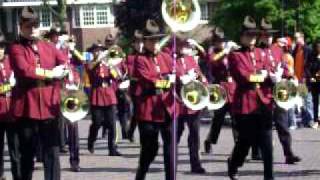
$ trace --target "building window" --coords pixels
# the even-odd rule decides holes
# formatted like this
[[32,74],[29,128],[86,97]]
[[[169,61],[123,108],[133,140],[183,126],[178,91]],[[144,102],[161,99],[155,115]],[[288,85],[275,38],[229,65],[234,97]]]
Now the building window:
[[51,27],[52,23],[52,14],[50,10],[48,9],[42,8],[44,9],[39,9],[38,11],[40,23],[40,28],[45,29],[49,29]]
[[209,19],[209,18],[208,3],[202,3],[201,5],[200,3],[201,11],[201,20],[206,21],[210,20]]
[[112,9],[110,5],[111,4],[104,4],[100,5],[93,5],[79,6],[75,6],[73,9],[73,18],[74,26],[77,27],[84,27],[88,28],[93,27],[102,27],[115,24],[114,23],[114,17]]
[[80,8],[78,7],[74,7],[74,16],[73,14],[74,20],[74,25],[78,27],[80,26]]

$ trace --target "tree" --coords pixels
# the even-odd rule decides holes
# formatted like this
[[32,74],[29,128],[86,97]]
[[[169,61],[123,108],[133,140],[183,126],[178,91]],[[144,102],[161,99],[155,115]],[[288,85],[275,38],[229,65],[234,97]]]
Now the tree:
[[43,0],[44,9],[45,8],[46,8],[52,12],[54,16],[55,17],[57,18],[59,25],[60,29],[63,31],[65,31],[66,30],[65,23],[67,15],[66,11],[67,5],[67,4],[66,0],[57,0],[57,9],[52,8],[50,4],[48,4],[48,0]]
[[292,34],[296,31],[303,31],[307,36],[307,40],[314,40],[320,37],[320,0],[235,0],[221,0],[211,20],[211,24],[213,24],[222,27],[230,38],[238,38],[239,34],[238,30],[241,25],[243,20],[246,15],[250,15],[256,19],[258,26],[262,17],[266,17],[268,19],[273,22],[274,28],[280,29],[282,34]]

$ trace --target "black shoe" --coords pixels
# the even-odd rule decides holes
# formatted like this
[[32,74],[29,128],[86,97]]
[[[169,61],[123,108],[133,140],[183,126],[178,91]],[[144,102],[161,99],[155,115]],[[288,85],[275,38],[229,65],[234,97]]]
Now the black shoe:
[[211,145],[212,144],[208,141],[206,140],[205,139],[204,144],[205,153],[209,153],[208,154],[212,152]]
[[68,149],[64,146],[62,147],[60,147],[60,153],[67,153],[68,151]]
[[122,154],[116,150],[111,151],[109,152],[109,156],[122,156]]
[[301,158],[297,156],[293,155],[294,156],[290,156],[286,157],[286,159],[285,163],[288,164],[294,164],[301,161]]
[[88,141],[88,151],[92,154],[94,154],[94,147],[93,143],[89,143]]
[[72,166],[71,167],[71,171],[74,172],[80,172],[80,168],[79,165],[74,165]]
[[206,171],[203,167],[199,166],[198,167],[192,168],[191,169],[191,173],[198,174],[205,174],[206,172]]
[[262,160],[262,157],[260,153],[252,153],[251,158],[253,160],[257,160],[258,161]]
[[130,137],[127,139],[131,142],[129,143],[134,143],[135,141],[136,140],[132,137]]
[[232,166],[231,163],[230,157],[227,162],[228,168],[228,175],[230,179],[231,180],[237,180],[239,179],[238,174],[237,168]]

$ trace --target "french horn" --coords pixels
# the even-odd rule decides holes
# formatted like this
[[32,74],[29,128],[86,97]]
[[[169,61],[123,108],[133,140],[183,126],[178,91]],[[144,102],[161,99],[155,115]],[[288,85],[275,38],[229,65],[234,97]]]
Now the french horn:
[[180,93],[180,98],[181,96],[182,101],[185,105],[187,107],[192,110],[200,110],[206,107],[209,101],[209,93],[207,87],[203,85],[203,83],[193,80],[195,81],[190,81],[190,82],[182,86]]
[[288,80],[283,80],[277,83],[276,84],[273,90],[273,97],[276,104],[281,108],[287,110],[293,107],[295,104],[298,93],[298,89],[296,85],[292,82]]
[[227,100],[227,93],[226,91],[223,87],[218,84],[210,84],[208,87],[209,97],[209,101],[207,106],[208,110],[216,110],[221,108],[226,104]]
[[200,23],[201,17],[201,12],[200,5],[198,1],[199,0],[176,0],[175,4],[173,0],[163,0],[161,8],[163,18],[166,23],[171,29],[174,32],[185,32],[189,31],[193,29]]

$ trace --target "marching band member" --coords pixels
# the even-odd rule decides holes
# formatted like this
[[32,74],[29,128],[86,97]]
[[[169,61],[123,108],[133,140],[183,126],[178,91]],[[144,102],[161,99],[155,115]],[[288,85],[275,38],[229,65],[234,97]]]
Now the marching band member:
[[15,132],[16,124],[11,116],[10,111],[9,113],[11,102],[11,91],[16,82],[14,76],[12,69],[10,65],[10,60],[8,55],[7,48],[8,43],[6,41],[4,36],[0,30],[0,180],[5,180],[4,171],[4,150],[5,140],[4,138],[6,133],[11,165],[11,169],[13,180],[17,180],[21,179],[21,173],[19,167],[19,161],[18,148],[19,148],[18,144],[17,135]]
[[11,110],[13,117],[17,120],[18,126],[17,130],[19,141],[19,145],[24,148],[19,148],[21,156],[21,169],[22,179],[27,180],[31,180],[34,167],[34,160],[35,148],[34,144],[36,135],[40,135],[40,142],[43,148],[44,180],[60,180],[59,143],[59,135],[58,118],[60,111],[60,80],[69,73],[65,66],[67,58],[50,43],[38,39],[40,35],[39,30],[39,20],[37,15],[31,7],[24,7],[20,19],[20,34],[19,38],[10,48],[10,55],[11,65],[16,77],[17,82],[12,91],[12,101]]
[[174,100],[173,93],[170,89],[171,85],[175,80],[175,76],[171,74],[173,69],[172,64],[173,64],[172,59],[169,54],[162,52],[161,51],[155,54],[156,48],[156,43],[159,42],[159,38],[163,36],[160,31],[160,29],[156,22],[152,20],[147,20],[146,25],[143,31],[143,35],[145,51],[143,55],[139,55],[136,61],[137,79],[137,84],[139,91],[139,102],[137,102],[137,115],[141,147],[140,153],[139,164],[136,175],[136,180],[144,180],[150,165],[156,157],[159,148],[158,137],[160,132],[163,142],[163,152],[166,180],[170,180],[173,169],[170,163],[171,159],[170,144],[171,146],[171,122],[173,110],[173,104]]
[[[188,108],[181,102],[179,105],[178,130],[178,141],[179,143],[184,130],[184,124],[186,123],[189,130],[188,143],[191,169],[191,173],[202,174],[206,172],[204,168],[201,165],[199,154],[200,144],[200,137],[199,133],[200,127],[200,111],[194,111]],[[180,92],[181,86],[190,82],[193,80],[199,80],[199,81],[207,84],[207,80],[202,74],[199,66],[192,56],[190,56],[188,52],[189,52],[191,48],[189,43],[182,37],[178,37],[176,43],[177,41],[177,53],[176,72],[177,78],[181,79],[178,84],[177,92]]]
[[143,54],[144,50],[143,43],[143,35],[141,31],[140,30],[136,30],[134,34],[133,51],[132,53],[127,56],[127,62],[126,60],[128,71],[128,73],[130,81],[129,93],[130,97],[131,97],[133,110],[132,111],[132,115],[128,130],[128,138],[132,143],[134,140],[134,132],[136,128],[138,119],[136,118],[137,112],[136,113],[137,107],[137,102],[139,101],[139,97],[137,93],[137,80],[136,61],[139,56]]
[[271,103],[272,94],[271,88],[266,82],[267,74],[267,66],[261,55],[261,50],[255,47],[258,30],[257,30],[255,21],[251,17],[247,16],[244,21],[240,37],[240,41],[242,46],[240,50],[231,52],[229,56],[230,63],[230,72],[237,85],[235,92],[232,110],[235,117],[235,127],[238,132],[238,138],[232,153],[228,161],[228,175],[231,180],[235,180],[238,179],[238,168],[242,166],[248,153],[250,147],[257,141],[262,150],[264,166],[264,179],[269,180],[273,179],[273,161],[272,132]]
[[99,53],[103,47],[94,44],[92,48],[91,48],[94,55],[94,60],[87,65],[87,70],[90,78],[91,86],[91,91],[90,95],[92,118],[92,123],[89,128],[88,149],[90,153],[94,153],[94,144],[97,138],[98,132],[101,126],[105,125],[108,129],[108,147],[110,156],[118,156],[122,155],[118,151],[115,143],[116,133],[116,104],[117,106],[116,91],[117,81],[115,76],[112,72],[110,68],[106,63],[104,59],[105,57],[100,58],[102,53]]
[[[66,90],[80,90],[80,86],[81,82],[80,74],[77,69],[77,66],[81,66],[83,62],[83,61],[80,57],[75,54],[76,50],[75,49],[75,40],[73,36],[69,36],[66,34],[62,34],[62,36],[66,36],[62,42],[61,50],[63,51],[68,58],[67,65],[70,72],[66,78],[64,79],[63,88]],[[71,171],[75,172],[79,172],[80,170],[80,157],[79,153],[80,149],[79,142],[79,137],[78,122],[71,122],[66,119],[63,117],[60,118],[64,120],[65,124],[68,134],[67,139],[68,137],[69,153],[69,161],[71,169]]]
[[231,105],[235,89],[235,83],[230,74],[229,69],[229,61],[228,56],[231,51],[236,48],[236,44],[229,42],[225,42],[224,31],[218,27],[216,27],[213,32],[213,43],[214,47],[208,55],[208,62],[207,62],[210,73],[212,76],[212,83],[219,84],[227,90],[227,103],[220,109],[214,111],[214,115],[208,135],[204,143],[205,152],[210,154],[211,150],[211,144],[216,144],[218,140],[221,129],[225,119],[226,114],[228,111],[233,119],[231,109]]
[[[54,44],[58,50],[64,53],[63,48],[64,48],[63,45],[64,42],[61,41],[62,33],[59,28],[51,28],[48,33],[45,34],[45,36],[48,40],[50,42]],[[60,153],[66,153],[68,152],[66,147],[67,131],[66,133],[65,123],[65,119],[61,117],[60,117],[59,121],[60,137]],[[39,145],[40,147],[40,152],[41,150],[41,145]],[[66,56],[68,55],[66,54],[65,54]],[[41,158],[41,155],[40,156]]]
[[[128,121],[130,114],[130,100],[129,102],[127,91],[124,89],[118,88],[116,89],[117,107],[117,116],[119,120],[121,128],[122,137],[123,139],[127,139],[128,137],[127,132],[128,134]],[[111,47],[117,46],[119,37],[118,38],[118,34],[117,30],[113,29],[106,34],[105,41],[105,47],[108,51]],[[122,69],[123,76],[126,72],[126,68],[127,70],[126,64],[123,60],[118,66],[117,68]],[[106,126],[104,126],[103,129],[103,138],[106,134]]]
[[[262,51],[262,55],[264,56],[266,60],[269,64],[269,74],[273,84],[274,84],[280,81],[284,78],[289,78],[288,66],[283,60],[283,53],[282,48],[277,43],[273,44],[273,34],[279,31],[272,29],[272,24],[263,18],[261,22],[261,34],[259,38],[260,47]],[[292,148],[292,139],[291,134],[289,130],[288,111],[281,108],[275,104],[273,110],[273,120],[275,124],[279,139],[281,143],[285,157],[285,162],[288,164],[293,164],[302,160],[298,156],[294,155]],[[253,158],[258,158],[259,154],[253,154]]]

